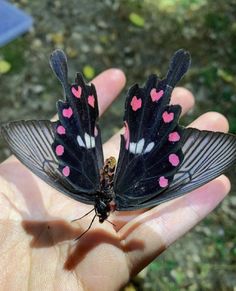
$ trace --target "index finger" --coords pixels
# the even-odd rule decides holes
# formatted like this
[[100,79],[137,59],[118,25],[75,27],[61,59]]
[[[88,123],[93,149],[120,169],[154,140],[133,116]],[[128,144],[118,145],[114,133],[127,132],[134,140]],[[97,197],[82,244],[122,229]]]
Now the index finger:
[[98,98],[99,110],[101,116],[104,112],[106,110],[119,94],[123,88],[125,84],[126,80],[124,73],[119,69],[112,68],[105,71],[100,74],[91,82],[95,85],[97,93]]

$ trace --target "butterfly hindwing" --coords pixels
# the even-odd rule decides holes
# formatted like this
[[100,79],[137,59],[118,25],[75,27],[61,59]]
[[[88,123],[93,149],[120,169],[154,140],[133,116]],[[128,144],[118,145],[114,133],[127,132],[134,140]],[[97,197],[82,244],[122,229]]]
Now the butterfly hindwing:
[[100,189],[100,175],[99,171],[103,164],[103,155],[100,131],[97,123],[99,112],[96,91],[94,85],[86,85],[81,75],[77,74],[76,80],[74,84],[70,85],[67,80],[67,62],[64,53],[57,49],[51,56],[50,62],[53,70],[63,86],[65,94],[65,100],[57,102],[59,120],[55,122],[45,121],[22,121],[5,124],[1,128],[2,134],[14,154],[27,166],[36,174],[51,185],[73,198],[82,202],[89,203],[94,203],[95,195]]
[[65,100],[57,102],[58,114],[59,119],[56,126],[55,139],[52,146],[59,162],[59,168],[62,173],[70,182],[79,187],[83,187],[89,193],[96,193],[100,188],[100,177],[99,170],[103,164],[103,155],[101,143],[101,136],[97,122],[99,113],[96,91],[94,86],[85,84],[82,76],[78,73],[74,84],[69,85],[67,81],[66,57],[60,50],[56,50],[52,55],[50,60],[52,68],[62,84],[65,92]]
[[169,105],[171,92],[174,86],[188,69],[190,62],[189,54],[180,49],[175,54],[170,63],[169,70],[165,79],[159,81],[154,75],[149,78],[144,88],[140,88],[136,85],[130,89],[126,102],[124,121],[125,127],[125,134],[121,136],[121,148],[114,185],[116,195],[116,199],[117,210],[134,210],[140,208],[151,207],[180,196],[189,192],[199,187],[215,178],[230,168],[230,166],[236,162],[236,138],[234,135],[208,131],[202,131],[192,128],[187,128],[181,127],[178,123],[181,107],[177,105]]
[[140,88],[137,84],[129,90],[126,101],[124,118],[125,132],[121,137],[121,142],[120,153],[114,183],[114,190],[116,194],[116,201],[118,209],[122,210],[128,206],[136,205],[157,194],[165,190],[169,185],[183,158],[181,147],[182,128],[178,125],[178,121],[182,108],[178,105],[169,105],[171,93],[177,81],[183,76],[190,64],[190,55],[186,52],[180,49],[174,56],[171,61],[168,73],[166,78],[162,80],[158,80],[156,76],[150,76],[144,87]]

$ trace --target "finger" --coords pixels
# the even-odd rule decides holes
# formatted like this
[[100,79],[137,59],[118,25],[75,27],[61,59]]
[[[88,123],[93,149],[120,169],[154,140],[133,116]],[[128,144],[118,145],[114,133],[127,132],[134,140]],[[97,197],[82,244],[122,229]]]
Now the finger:
[[[171,104],[180,104],[182,108],[182,112],[181,115],[183,115],[188,111],[194,106],[194,97],[192,93],[188,90],[182,87],[178,87],[173,89],[171,100]],[[119,152],[120,140],[120,134],[124,133],[122,128],[121,130],[114,135],[105,143],[103,147],[104,151],[104,156],[106,157],[113,156],[117,157]]]
[[[221,114],[216,112],[209,112],[202,115],[198,118],[192,123],[189,125],[192,127],[199,128],[197,129],[204,130],[209,130],[214,131],[227,132],[229,127],[227,119]],[[117,217],[118,221],[116,223],[119,229],[120,228],[133,218],[134,216],[139,213],[133,212],[129,215],[124,215],[121,213],[118,218]],[[113,145],[117,147],[117,143],[113,143],[115,144]]]
[[182,87],[175,87],[172,93],[171,100],[170,104],[177,104],[181,105],[182,109],[182,111],[181,116],[185,114],[191,109],[193,108],[195,101],[193,94],[187,89]]
[[[216,131],[227,132],[229,126],[227,120],[223,115],[216,112],[209,112],[202,115],[193,122],[193,123],[189,126],[197,128],[201,130],[207,130]],[[119,220],[116,223],[120,229],[125,223],[126,223],[132,219],[132,215],[133,217],[139,212],[133,212],[131,216],[127,215],[123,215],[122,212],[119,216]]]
[[[228,179],[223,175],[185,196],[163,204],[139,216],[131,223],[122,228],[120,232],[121,238],[125,238],[124,247],[127,251],[127,257],[129,261],[130,269],[132,274],[136,273],[140,270],[157,256],[170,245],[187,232],[199,222],[219,204],[230,190],[230,184]],[[132,248],[132,244],[141,240],[143,247],[142,249]]]
[[189,125],[189,127],[193,127],[197,128],[201,130],[207,130],[214,131],[227,132],[229,129],[229,125],[227,119],[221,114],[217,112],[208,112],[202,115]]
[[[145,213],[136,219],[125,225],[120,232],[122,237],[127,237],[125,240],[125,245],[130,245],[135,240],[140,239],[141,235],[139,229],[141,224],[138,219],[144,219],[145,221],[144,227],[148,225],[144,238],[148,237],[148,241],[144,241],[145,248],[146,252],[141,256],[138,250],[129,253],[128,256],[131,263],[131,269],[135,272],[137,271],[153,259],[172,243],[180,237],[195,225],[204,217],[215,208],[230,190],[230,183],[227,177],[222,175],[216,179],[196,190],[182,197],[160,205]],[[210,112],[201,116],[190,125],[203,130],[227,131],[228,127],[228,123],[225,117],[218,113]],[[130,249],[128,246],[126,249]],[[155,217],[153,221],[153,216]]]
[[105,71],[100,74],[91,82],[95,85],[97,93],[100,113],[101,116],[105,110],[106,110],[119,94],[123,88],[125,84],[126,80],[124,73],[119,69],[116,69],[112,68]]

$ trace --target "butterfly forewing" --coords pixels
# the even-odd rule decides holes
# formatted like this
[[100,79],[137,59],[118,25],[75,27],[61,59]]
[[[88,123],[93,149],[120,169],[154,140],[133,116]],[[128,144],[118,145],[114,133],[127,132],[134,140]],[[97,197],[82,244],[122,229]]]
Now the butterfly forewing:
[[90,200],[90,196],[85,193],[82,197],[77,195],[83,192],[83,188],[79,189],[70,183],[62,174],[59,170],[59,164],[51,145],[54,141],[55,123],[45,120],[41,121],[21,121],[8,123],[1,126],[1,135],[8,144],[13,154],[26,166],[35,174],[47,183],[63,193],[79,201],[87,203],[93,203]]
[[184,130],[183,139],[183,149],[184,159],[173,180],[166,192],[166,198],[173,193],[178,196],[191,191],[215,178],[230,168],[236,162],[236,138],[234,135],[217,132],[206,131],[202,131],[192,128],[188,128]]

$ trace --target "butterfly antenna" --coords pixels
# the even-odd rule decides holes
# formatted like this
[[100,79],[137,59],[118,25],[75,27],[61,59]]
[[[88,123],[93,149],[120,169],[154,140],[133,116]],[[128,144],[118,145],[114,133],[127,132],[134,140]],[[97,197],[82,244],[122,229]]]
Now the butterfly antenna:
[[89,227],[80,235],[74,240],[76,241],[78,240],[87,233],[90,229],[97,215],[98,214],[95,214],[91,222],[90,223]]
[[115,224],[108,220],[106,220],[106,221],[115,227],[117,226]]
[[74,221],[80,220],[87,216],[96,209],[94,208],[81,217],[73,220],[70,222],[76,222]]

